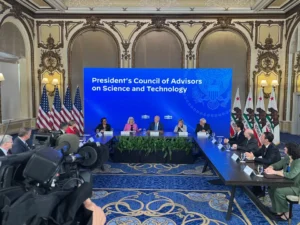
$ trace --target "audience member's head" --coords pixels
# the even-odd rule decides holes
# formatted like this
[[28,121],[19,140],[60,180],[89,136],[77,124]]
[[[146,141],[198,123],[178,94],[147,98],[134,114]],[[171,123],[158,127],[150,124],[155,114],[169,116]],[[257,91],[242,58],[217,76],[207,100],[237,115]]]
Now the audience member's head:
[[13,140],[12,141],[12,136],[8,135],[0,135],[0,142],[1,140],[0,147],[3,149],[8,150],[12,148]]
[[68,127],[68,123],[64,122],[63,121],[60,125],[60,130],[66,131],[66,130]]
[[241,122],[239,120],[236,124],[236,127],[235,128],[237,132],[239,132],[244,129],[244,124]]
[[200,121],[200,125],[203,126],[205,125],[206,121],[206,119],[205,118],[201,118]]
[[154,121],[155,123],[159,123],[160,119],[160,117],[158,115],[154,117]]
[[48,129],[44,128],[42,128],[38,130],[37,133],[40,134],[49,134],[50,133]]
[[262,139],[262,143],[266,146],[273,142],[274,136],[271,132],[264,132],[264,136],[263,134],[264,138]]
[[298,145],[294,143],[287,143],[286,145],[285,143],[284,152],[285,154],[290,155],[291,155],[291,152],[295,151],[298,147]]
[[244,135],[248,140],[253,138],[254,137],[254,133],[253,130],[249,129],[246,129],[244,133]]
[[28,141],[26,140],[30,139],[32,131],[31,128],[20,128],[18,135],[19,137],[25,141]]

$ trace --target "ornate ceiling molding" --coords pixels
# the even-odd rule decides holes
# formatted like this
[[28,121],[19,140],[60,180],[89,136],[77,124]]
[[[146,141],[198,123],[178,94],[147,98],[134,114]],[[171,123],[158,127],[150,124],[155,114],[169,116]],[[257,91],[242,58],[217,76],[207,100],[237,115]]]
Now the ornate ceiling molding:
[[219,17],[218,19],[217,17],[217,23],[213,25],[215,26],[213,27],[219,26],[224,29],[231,26],[235,26],[236,25],[232,23],[232,18],[223,17]]
[[152,26],[156,29],[159,30],[164,27],[169,26],[168,22],[167,24],[166,22],[166,18],[158,17],[154,17],[156,18],[152,18],[152,22],[147,26]]
[[[37,28],[37,34],[38,48],[48,49],[50,45],[54,45],[50,47],[52,48],[50,49],[56,49],[63,48],[64,46],[63,29],[64,31],[64,21],[53,21],[49,20],[47,21],[38,21],[36,22]],[[57,44],[49,42],[48,41],[54,41],[53,37],[52,39],[47,38],[47,43],[42,43],[40,39],[40,32],[41,26],[46,26],[50,27],[52,26],[55,25],[59,27],[60,33],[60,40],[58,40]]]
[[195,42],[191,41],[189,41],[186,43],[189,50],[187,56],[186,54],[186,59],[190,61],[195,59],[195,55],[193,50],[195,45]]
[[130,42],[125,41],[121,41],[123,42],[121,43],[123,47],[124,50],[122,54],[122,59],[127,60],[131,59],[131,55],[129,53],[129,49],[128,51],[130,44]]
[[65,36],[68,41],[68,39],[69,35],[72,30],[79,25],[83,23],[82,21],[76,22],[70,21],[66,21],[65,24],[65,32],[66,32]]
[[104,24],[102,23],[100,18],[95,16],[90,16],[92,17],[87,17],[86,19],[86,23],[84,23],[84,26],[87,26],[93,29],[94,31],[97,27],[102,26],[104,26]]
[[254,21],[249,21],[241,22],[238,21],[234,23],[237,24],[241,26],[245,29],[246,29],[249,34],[251,38],[252,41],[253,39],[254,25]]
[[[274,50],[280,48],[282,48],[283,36],[284,21],[275,21],[270,20],[266,21],[256,21],[255,24],[256,33],[255,38],[255,47],[256,49],[269,50]],[[275,46],[273,43],[273,39],[272,39],[269,34],[269,37],[265,39],[265,44],[263,45],[260,43],[258,43],[258,34],[259,36],[258,28],[262,25],[266,25],[269,27],[271,27],[273,25],[278,25],[280,28],[279,41]]]
[[229,9],[234,7],[237,8],[244,8],[244,7],[252,9],[254,6],[256,2],[256,0],[205,0],[205,5],[209,7],[218,7],[226,9],[224,10],[229,10]]

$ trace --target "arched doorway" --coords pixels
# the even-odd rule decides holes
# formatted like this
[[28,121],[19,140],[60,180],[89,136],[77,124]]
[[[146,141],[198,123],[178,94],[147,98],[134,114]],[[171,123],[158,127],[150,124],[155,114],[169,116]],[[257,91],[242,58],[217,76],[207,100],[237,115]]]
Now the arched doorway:
[[[32,110],[31,106],[36,103],[32,102],[31,68],[29,66],[31,62],[30,45],[28,38],[26,39],[24,32],[20,30],[18,26],[15,23],[11,22],[11,18],[7,18],[1,27],[0,32],[0,72],[4,74],[5,80],[3,83],[1,92],[2,114],[2,118],[3,122],[10,120],[15,120],[31,118],[32,116]],[[20,93],[27,93],[27,95],[22,94]]]
[[148,31],[141,33],[137,38],[135,43],[133,47],[134,54],[133,67],[138,68],[183,68],[183,45],[180,41],[178,37],[172,32],[168,30],[148,30]]
[[70,70],[69,75],[69,82],[72,88],[71,92],[74,94],[77,86],[79,86],[81,92],[81,96],[83,96],[83,69],[88,67],[103,68],[115,68],[119,67],[119,48],[116,41],[111,34],[103,30],[98,30],[94,31],[88,30],[84,30],[74,35],[73,42],[71,39],[69,51],[70,62],[69,66]]
[[198,68],[232,68],[233,72],[232,93],[232,99],[234,99],[236,91],[239,86],[240,89],[241,103],[244,103],[247,93],[248,88],[249,70],[249,45],[242,36],[234,31],[228,30],[214,30],[203,37],[199,44],[198,49]]

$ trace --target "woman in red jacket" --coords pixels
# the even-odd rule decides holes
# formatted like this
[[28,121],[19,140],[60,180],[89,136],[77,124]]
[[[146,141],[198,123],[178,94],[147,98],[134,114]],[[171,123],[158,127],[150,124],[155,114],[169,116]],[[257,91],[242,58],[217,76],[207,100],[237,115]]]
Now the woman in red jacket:
[[72,120],[70,120],[68,124],[69,125],[67,129],[66,128],[66,133],[69,134],[75,134],[79,136],[79,132],[77,128],[76,127],[76,121]]

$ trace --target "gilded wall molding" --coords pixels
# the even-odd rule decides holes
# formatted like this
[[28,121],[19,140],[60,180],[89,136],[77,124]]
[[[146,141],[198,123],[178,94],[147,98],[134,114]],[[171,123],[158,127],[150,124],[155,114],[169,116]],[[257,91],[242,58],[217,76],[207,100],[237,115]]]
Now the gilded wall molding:
[[127,60],[131,59],[131,55],[129,53],[128,49],[130,45],[130,42],[126,41],[122,41],[122,43],[121,43],[123,47],[124,51],[123,49],[122,58],[123,59]]
[[292,25],[294,20],[296,19],[297,15],[293,15],[293,16],[285,21],[286,27],[285,34],[285,38],[287,38],[291,28],[291,24]]
[[169,23],[166,23],[166,18],[160,17],[155,17],[151,19],[151,23],[148,24],[148,27],[150,27],[150,26],[156,29],[157,30],[161,30],[162,28],[169,27]]
[[86,18],[86,23],[82,24],[86,27],[89,27],[94,30],[96,30],[97,27],[100,27],[105,25],[102,23],[100,18],[95,16],[91,16]]
[[228,27],[234,26],[236,25],[232,23],[232,18],[226,17],[221,17],[217,18],[217,23],[214,24],[214,28],[215,27],[217,26],[222,28],[223,29],[224,29]]
[[188,49],[188,54],[186,55],[186,59],[191,61],[192,60],[196,59],[195,58],[195,55],[193,49],[196,43],[193,41],[189,41],[186,43],[189,50]]
[[49,48],[48,44],[50,43],[42,43],[41,41],[40,32],[41,26],[46,26],[50,27],[54,25],[58,26],[60,31],[60,40],[57,41],[57,44],[53,43],[52,49],[56,49],[63,48],[64,46],[64,39],[63,35],[64,25],[64,21],[53,21],[50,20],[46,21],[38,21],[36,22],[37,28],[37,34],[38,48],[48,49]]
[[235,22],[235,23],[243,27],[249,34],[251,38],[252,41],[253,39],[254,25],[254,21],[248,21],[242,22],[239,21]]
[[[117,21],[103,22],[106,24],[119,35],[122,40],[130,41],[133,35],[143,27],[144,25],[150,23],[148,22],[134,21],[130,21],[124,20],[126,21]],[[123,26],[128,27],[130,25],[136,25],[136,27],[130,34],[127,40],[123,36],[119,29],[117,29],[116,25],[125,25]]]
[[2,2],[0,2],[0,15],[4,13],[7,9],[9,9],[11,8]]
[[74,28],[83,23],[82,21],[76,22],[70,21],[66,21],[65,24],[65,34],[66,32],[65,36],[68,41],[68,39],[69,35]]
[[34,19],[30,18],[27,16],[24,17],[28,24],[31,30],[33,36],[35,36],[34,28],[35,24],[35,23]]
[[260,43],[258,43],[259,39],[259,36],[258,38],[259,33],[258,31],[260,26],[262,25],[266,25],[269,27],[271,27],[273,25],[278,25],[280,28],[279,41],[280,42],[275,45],[272,45],[272,50],[279,49],[277,48],[282,48],[283,38],[284,21],[275,21],[270,20],[266,21],[256,21],[255,24],[255,47],[256,49],[267,50],[266,45],[264,45]]

